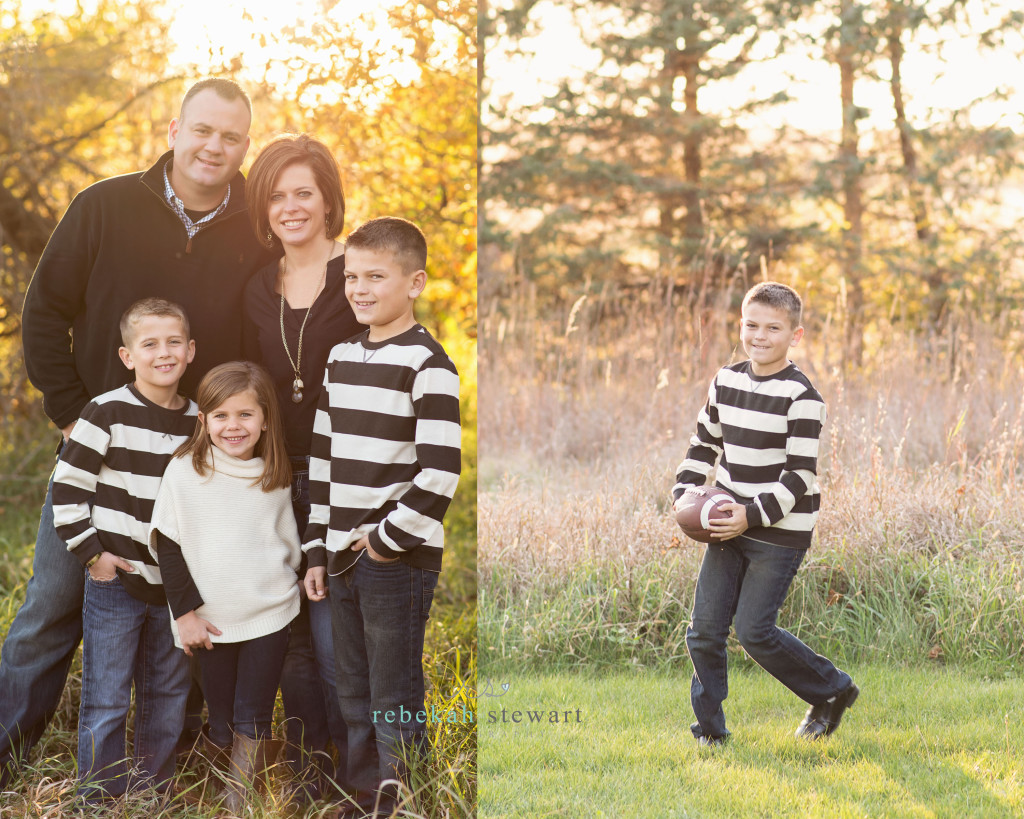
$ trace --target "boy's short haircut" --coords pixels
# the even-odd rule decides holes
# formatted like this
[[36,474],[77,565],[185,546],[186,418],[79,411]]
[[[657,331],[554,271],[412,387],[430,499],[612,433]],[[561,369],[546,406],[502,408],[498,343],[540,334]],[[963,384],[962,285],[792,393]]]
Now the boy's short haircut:
[[743,309],[750,303],[762,304],[777,309],[783,310],[787,313],[793,328],[800,327],[802,319],[802,300],[795,290],[787,285],[776,282],[761,282],[750,289],[744,297],[742,304]]
[[123,347],[128,348],[133,340],[136,325],[144,318],[150,316],[178,318],[182,323],[186,339],[190,339],[190,328],[188,319],[184,309],[179,305],[164,299],[155,297],[148,297],[135,302],[123,313],[120,322],[120,329]]
[[181,102],[178,119],[184,120],[186,107],[189,101],[199,93],[205,90],[210,89],[227,102],[238,100],[243,102],[251,117],[252,111],[251,100],[239,84],[233,80],[219,77],[210,77],[198,81],[187,90]]
[[412,222],[398,217],[379,217],[366,222],[349,235],[346,242],[346,248],[361,249],[373,251],[390,251],[401,265],[405,273],[412,273],[421,270],[425,270],[427,258],[427,245],[425,237],[421,230]]

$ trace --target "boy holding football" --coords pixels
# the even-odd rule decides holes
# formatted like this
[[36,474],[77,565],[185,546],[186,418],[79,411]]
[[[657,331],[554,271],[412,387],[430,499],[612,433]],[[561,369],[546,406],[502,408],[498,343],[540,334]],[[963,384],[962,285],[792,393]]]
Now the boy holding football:
[[788,358],[788,351],[803,337],[801,298],[790,286],[767,281],[752,288],[742,302],[741,341],[748,360],[722,368],[713,379],[686,456],[678,468],[673,494],[677,512],[686,487],[704,484],[717,463],[716,485],[729,491],[737,500],[722,507],[730,516],[709,522],[712,538],[702,560],[686,642],[694,668],[690,699],[697,720],[690,729],[701,746],[722,745],[729,736],[722,704],[727,695],[727,636],[734,620],[738,640],[750,657],[811,706],[795,735],[812,740],[831,734],[860,691],[849,676],[776,624],[777,615],[810,542],[819,506],[816,466],[820,434],[826,417],[824,401],[805,376]]

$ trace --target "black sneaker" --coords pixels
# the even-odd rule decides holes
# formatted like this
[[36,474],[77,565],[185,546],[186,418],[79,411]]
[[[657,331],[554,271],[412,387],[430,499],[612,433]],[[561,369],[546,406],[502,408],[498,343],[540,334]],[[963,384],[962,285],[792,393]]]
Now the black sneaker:
[[852,682],[847,688],[835,695],[824,703],[810,707],[795,734],[796,737],[815,740],[833,733],[838,727],[845,710],[853,705],[859,694],[859,688]]

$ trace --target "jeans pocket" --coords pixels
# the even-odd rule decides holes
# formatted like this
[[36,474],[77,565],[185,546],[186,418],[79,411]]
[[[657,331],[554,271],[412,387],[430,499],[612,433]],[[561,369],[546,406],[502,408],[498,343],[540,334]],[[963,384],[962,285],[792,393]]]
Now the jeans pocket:
[[438,573],[425,570],[422,571],[423,582],[421,604],[421,615],[425,620],[429,618],[429,614],[432,604],[435,590],[438,579]]
[[292,492],[291,499],[293,503],[298,502],[304,498],[304,492],[308,492],[308,471],[296,471],[292,473]]
[[367,550],[365,557],[370,565],[381,567],[391,567],[401,565],[401,560],[397,559],[382,561],[373,558]]
[[87,567],[85,570],[85,578],[87,583],[91,583],[100,586],[109,586],[119,582],[118,575],[115,573],[111,578],[94,578]]

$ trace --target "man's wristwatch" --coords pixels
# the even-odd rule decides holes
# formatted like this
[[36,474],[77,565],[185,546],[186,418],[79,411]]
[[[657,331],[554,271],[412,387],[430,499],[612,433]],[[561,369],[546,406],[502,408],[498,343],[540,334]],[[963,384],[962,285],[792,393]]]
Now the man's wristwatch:
[[92,567],[99,559],[102,553],[97,553],[90,558],[86,561],[85,566],[87,569]]

